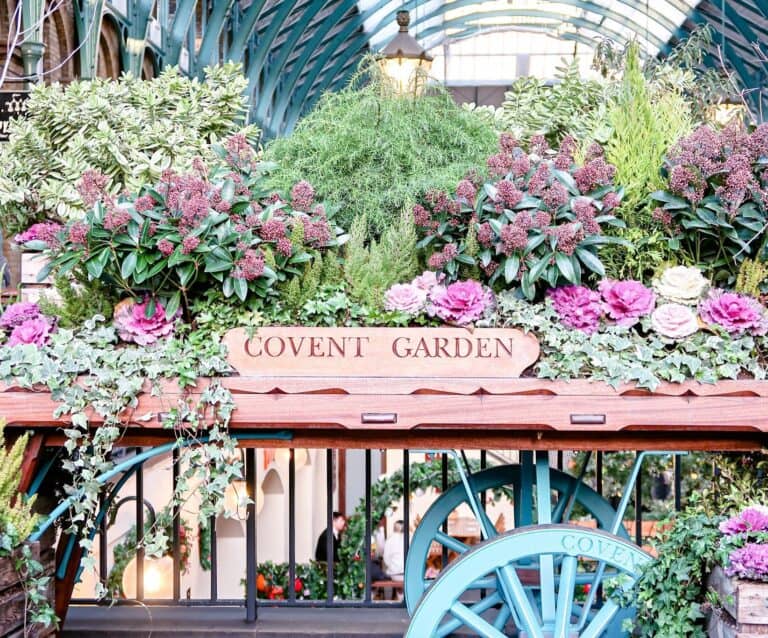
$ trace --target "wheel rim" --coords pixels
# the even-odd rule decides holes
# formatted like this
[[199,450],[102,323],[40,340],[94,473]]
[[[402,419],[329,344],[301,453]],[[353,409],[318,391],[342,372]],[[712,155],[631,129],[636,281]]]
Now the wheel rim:
[[[614,601],[606,600],[591,616],[574,605],[579,559],[584,567],[591,569],[593,588],[606,580],[601,571],[606,565],[611,571],[611,576],[621,576],[622,587],[630,587],[639,576],[642,566],[651,560],[651,556],[630,542],[604,531],[588,529],[573,525],[542,525],[517,529],[478,544],[451,564],[423,595],[412,617],[406,638],[442,638],[464,627],[483,637],[500,638],[508,635],[503,630],[511,622],[529,638],[599,638],[608,634],[613,638],[618,635],[613,622],[622,610]],[[527,594],[514,565],[526,559],[536,559],[539,565],[542,589],[547,589],[537,601]],[[489,592],[485,600],[471,597],[472,584],[486,578],[494,573],[501,586]]]
[[[470,547],[442,533],[442,526],[452,512],[462,504],[466,504],[468,499],[463,485],[459,483],[443,493],[426,512],[412,538],[406,559],[404,585],[404,595],[409,613],[413,613],[422,595],[431,583],[425,579],[426,564],[432,543],[436,542],[460,554],[465,553]],[[554,469],[549,469],[550,489],[560,496],[570,494],[578,483],[578,489],[575,493],[575,503],[579,504],[596,520],[598,528],[609,529],[614,520],[615,510],[608,501],[591,488],[567,473]],[[520,527],[519,499],[522,468],[518,463],[485,469],[472,475],[472,483],[477,493],[511,486],[515,494],[515,526]],[[620,537],[629,538],[622,525],[619,531]],[[532,482],[536,485],[536,474],[532,473]]]

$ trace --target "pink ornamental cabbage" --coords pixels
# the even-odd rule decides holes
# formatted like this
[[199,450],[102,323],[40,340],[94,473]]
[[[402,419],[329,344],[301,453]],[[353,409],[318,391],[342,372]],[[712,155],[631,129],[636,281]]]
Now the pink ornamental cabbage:
[[437,285],[433,288],[429,295],[427,310],[431,316],[436,316],[445,322],[460,325],[467,325],[483,317],[487,309],[492,307],[495,300],[492,292],[486,289],[476,280],[456,281],[448,286]]
[[559,316],[562,323],[568,327],[580,330],[588,334],[594,333],[598,329],[602,311],[600,294],[583,286],[568,285],[548,291],[548,294],[555,310]]
[[698,321],[696,316],[690,307],[675,303],[669,303],[659,306],[651,315],[651,324],[653,329],[661,335],[669,338],[680,339],[689,336],[698,330]]
[[655,293],[638,281],[632,280],[617,281],[611,280],[603,280],[599,285],[599,290],[603,298],[603,309],[608,316],[616,321],[617,325],[629,327],[633,325],[643,316],[647,315],[653,310],[655,303]]
[[389,311],[396,311],[403,312],[409,315],[417,315],[424,309],[427,293],[411,283],[395,284],[386,291],[385,296],[385,309]]
[[48,222],[34,224],[25,231],[14,236],[14,242],[19,245],[23,245],[28,242],[37,241],[43,242],[49,247],[54,247],[58,246],[59,242],[57,235],[62,230],[63,226],[57,223]]
[[748,543],[743,547],[733,550],[729,555],[729,564],[726,570],[726,575],[748,580],[768,580],[768,544],[752,543]]
[[41,311],[37,304],[29,302],[17,302],[6,307],[5,311],[0,316],[0,328],[13,328],[20,325],[25,322],[32,319],[37,319],[41,317]]
[[140,345],[148,345],[172,334],[174,330],[176,317],[167,318],[164,307],[157,301],[155,305],[155,311],[151,317],[146,317],[147,300],[141,303],[136,303],[131,300],[124,300],[117,305],[114,314],[114,324],[118,331],[119,336],[123,341],[136,343]]
[[763,306],[755,298],[719,289],[711,292],[707,298],[701,302],[699,309],[702,319],[709,324],[716,324],[722,327],[730,334],[740,334],[746,332],[755,335],[765,335],[768,330],[768,317]]
[[730,518],[719,525],[719,530],[726,535],[731,536],[749,532],[761,532],[768,531],[768,508],[756,506],[752,506],[745,509],[737,515]]
[[41,347],[47,344],[50,339],[50,335],[53,330],[53,326],[49,321],[39,316],[38,318],[28,319],[15,327],[11,333],[8,343],[9,346],[32,344]]

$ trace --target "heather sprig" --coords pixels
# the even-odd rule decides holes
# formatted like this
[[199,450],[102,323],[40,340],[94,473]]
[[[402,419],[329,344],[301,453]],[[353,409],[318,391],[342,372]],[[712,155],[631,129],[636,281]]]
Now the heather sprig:
[[486,160],[490,179],[484,181],[474,174],[459,182],[455,198],[442,191],[430,191],[413,210],[414,219],[422,238],[417,246],[426,250],[428,267],[442,273],[451,281],[478,271],[490,286],[500,289],[519,285],[527,298],[535,298],[538,289],[565,284],[579,285],[589,272],[604,277],[605,271],[597,253],[597,247],[610,243],[623,243],[620,239],[603,234],[602,225],[624,226],[614,213],[621,201],[622,190],[613,184],[614,167],[605,162],[597,144],[583,164],[575,161],[576,142],[566,137],[558,150],[550,150],[542,136],[533,136],[527,153],[511,135],[502,135],[498,153]]

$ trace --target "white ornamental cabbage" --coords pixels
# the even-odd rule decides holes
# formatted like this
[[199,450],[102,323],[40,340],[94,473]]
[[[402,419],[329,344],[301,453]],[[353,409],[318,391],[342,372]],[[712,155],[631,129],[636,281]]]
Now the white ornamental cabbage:
[[676,266],[665,270],[659,278],[653,280],[653,290],[661,297],[669,301],[686,305],[696,305],[709,288],[709,282],[696,267]]

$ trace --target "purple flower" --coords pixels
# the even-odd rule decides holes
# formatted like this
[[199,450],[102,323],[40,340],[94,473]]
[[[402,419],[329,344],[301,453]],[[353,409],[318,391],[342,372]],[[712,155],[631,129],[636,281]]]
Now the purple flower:
[[395,284],[386,291],[385,296],[385,309],[389,311],[399,311],[411,315],[415,315],[419,313],[424,309],[427,293],[412,283],[406,283],[404,284]]
[[748,543],[743,547],[733,550],[729,555],[729,564],[725,571],[727,575],[749,580],[768,580],[768,544]]
[[59,224],[51,222],[45,223],[36,223],[31,226],[25,231],[15,236],[14,241],[17,245],[22,245],[32,241],[40,241],[45,243],[48,247],[53,248],[59,245],[58,233],[64,228]]
[[431,316],[436,316],[446,322],[458,325],[466,325],[483,317],[486,310],[492,306],[494,302],[493,294],[478,282],[473,280],[457,281],[447,286],[435,286],[429,294],[429,303],[427,309]]
[[41,317],[41,311],[37,304],[29,302],[18,302],[8,306],[0,317],[0,327],[6,329],[16,327],[29,320],[37,319]]
[[768,531],[768,508],[753,506],[745,509],[735,516],[719,524],[719,530],[726,535],[731,536],[749,532],[757,532]]
[[146,309],[149,302],[148,299],[141,303],[137,303],[130,299],[121,301],[116,307],[114,314],[114,324],[121,339],[128,342],[132,342],[142,345],[149,345],[173,333],[176,317],[167,319],[164,307],[157,301],[155,305],[155,311],[151,317],[146,317]]
[[295,210],[308,212],[314,200],[315,194],[314,188],[307,182],[303,180],[293,186],[291,193],[292,200],[291,205]]
[[740,334],[746,332],[756,335],[764,335],[768,330],[768,318],[762,305],[752,297],[718,289],[711,292],[707,298],[701,302],[699,309],[702,319],[708,323],[722,326],[729,334]]
[[577,329],[589,334],[598,330],[602,309],[600,294],[583,286],[568,285],[548,291],[548,293],[554,308],[563,324],[571,328]]
[[635,324],[639,318],[648,314],[653,310],[655,303],[655,296],[653,292],[639,281],[631,280],[620,281],[604,280],[598,285],[604,301],[603,308],[607,315],[616,321],[617,325],[630,327]]
[[676,339],[680,339],[695,333],[698,329],[698,322],[696,316],[690,307],[681,304],[669,303],[660,306],[651,314],[651,324],[654,330],[665,337]]
[[54,326],[44,318],[38,317],[39,318],[28,319],[19,325],[13,328],[8,343],[9,346],[32,344],[41,347],[47,344]]
[[411,284],[423,291],[428,293],[433,288],[442,282],[444,278],[443,274],[438,275],[436,272],[427,270],[412,280]]

